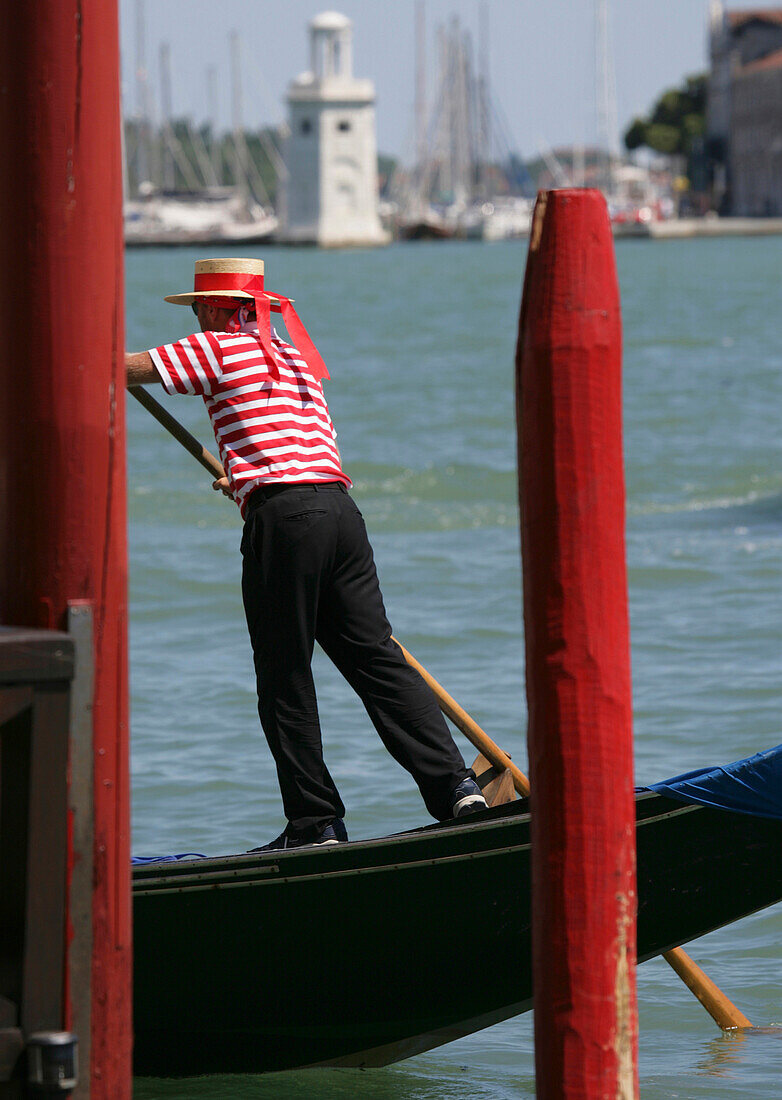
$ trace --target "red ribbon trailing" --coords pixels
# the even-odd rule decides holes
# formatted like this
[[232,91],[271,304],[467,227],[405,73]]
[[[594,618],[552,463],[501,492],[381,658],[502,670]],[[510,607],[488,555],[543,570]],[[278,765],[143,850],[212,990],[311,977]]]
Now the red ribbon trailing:
[[271,297],[264,291],[264,276],[241,273],[223,272],[219,273],[199,273],[195,275],[194,290],[202,294],[212,291],[235,290],[252,296],[255,303],[259,337],[263,349],[270,361],[272,367],[271,374],[279,380],[279,366],[276,352],[272,344],[270,314],[272,310],[280,313],[293,343],[300,353],[310,372],[316,380],[329,379],[328,370],[289,298],[278,295]]

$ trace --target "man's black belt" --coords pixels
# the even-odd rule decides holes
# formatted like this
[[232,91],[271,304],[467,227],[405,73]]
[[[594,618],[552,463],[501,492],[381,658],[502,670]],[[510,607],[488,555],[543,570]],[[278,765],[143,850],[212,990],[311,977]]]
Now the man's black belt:
[[346,493],[348,489],[342,481],[317,482],[316,483],[300,482],[287,482],[257,486],[248,497],[246,508],[250,510],[260,505],[270,498],[282,492],[298,489],[307,489],[319,492],[329,492],[338,491]]

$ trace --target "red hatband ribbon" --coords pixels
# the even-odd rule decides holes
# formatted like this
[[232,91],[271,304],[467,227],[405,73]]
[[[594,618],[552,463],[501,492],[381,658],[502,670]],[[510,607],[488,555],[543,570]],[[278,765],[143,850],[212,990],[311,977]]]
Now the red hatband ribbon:
[[293,343],[301,355],[310,372],[316,380],[329,379],[330,375],[324,362],[297,313],[290,299],[276,294],[271,297],[265,292],[263,275],[223,272],[219,273],[200,273],[195,275],[194,290],[199,293],[228,290],[241,291],[252,296],[255,303],[259,337],[263,349],[271,363],[273,376],[279,380],[279,363],[271,338],[271,310],[280,313]]

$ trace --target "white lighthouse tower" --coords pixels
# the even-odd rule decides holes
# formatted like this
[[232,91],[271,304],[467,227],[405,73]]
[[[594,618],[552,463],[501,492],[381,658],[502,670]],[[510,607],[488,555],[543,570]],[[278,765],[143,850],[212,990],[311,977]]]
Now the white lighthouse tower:
[[285,149],[288,178],[283,189],[282,239],[288,243],[314,244],[330,247],[387,244],[388,236],[382,229],[378,214],[377,158],[373,82],[355,79],[352,74],[352,21],[340,13],[326,12],[312,19],[310,29],[311,68],[291,83],[288,98],[290,132]]

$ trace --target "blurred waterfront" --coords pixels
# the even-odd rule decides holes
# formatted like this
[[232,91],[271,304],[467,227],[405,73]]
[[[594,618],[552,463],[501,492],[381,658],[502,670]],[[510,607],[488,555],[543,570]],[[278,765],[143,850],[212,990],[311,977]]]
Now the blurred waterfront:
[[[782,240],[771,238],[617,243],[625,332],[625,436],[637,782],[644,783],[709,763],[724,763],[781,742],[782,662],[782,344],[777,317]],[[329,401],[344,461],[373,542],[389,614],[397,636],[523,768],[527,766],[513,408],[513,352],[526,245],[459,242],[348,252],[244,248],[265,259],[267,287],[293,296],[330,369]],[[239,511],[211,490],[207,474],[133,401],[128,411],[134,853],[241,851],[274,837],[283,824],[275,776],[257,721],[249,648],[239,594]],[[430,1098],[533,1096],[532,1018],[531,1013],[402,1064],[377,1071],[314,1071],[278,1076],[174,1082],[136,1081],[138,1098]],[[782,1031],[724,1037],[661,959],[639,970],[641,1088],[643,1097],[777,1097],[782,1066]],[[350,689],[319,654],[316,671],[329,766],[348,806],[347,826],[355,839],[409,827],[427,820],[417,791],[384,750]],[[757,1025],[782,1021],[781,912],[779,906],[690,945],[690,953]],[[191,313],[161,302],[162,294],[188,289],[198,251],[184,249],[127,253],[127,346],[136,351],[190,332]],[[201,402],[165,399],[176,416],[215,450]],[[487,945],[464,943],[464,974],[492,963]]]

